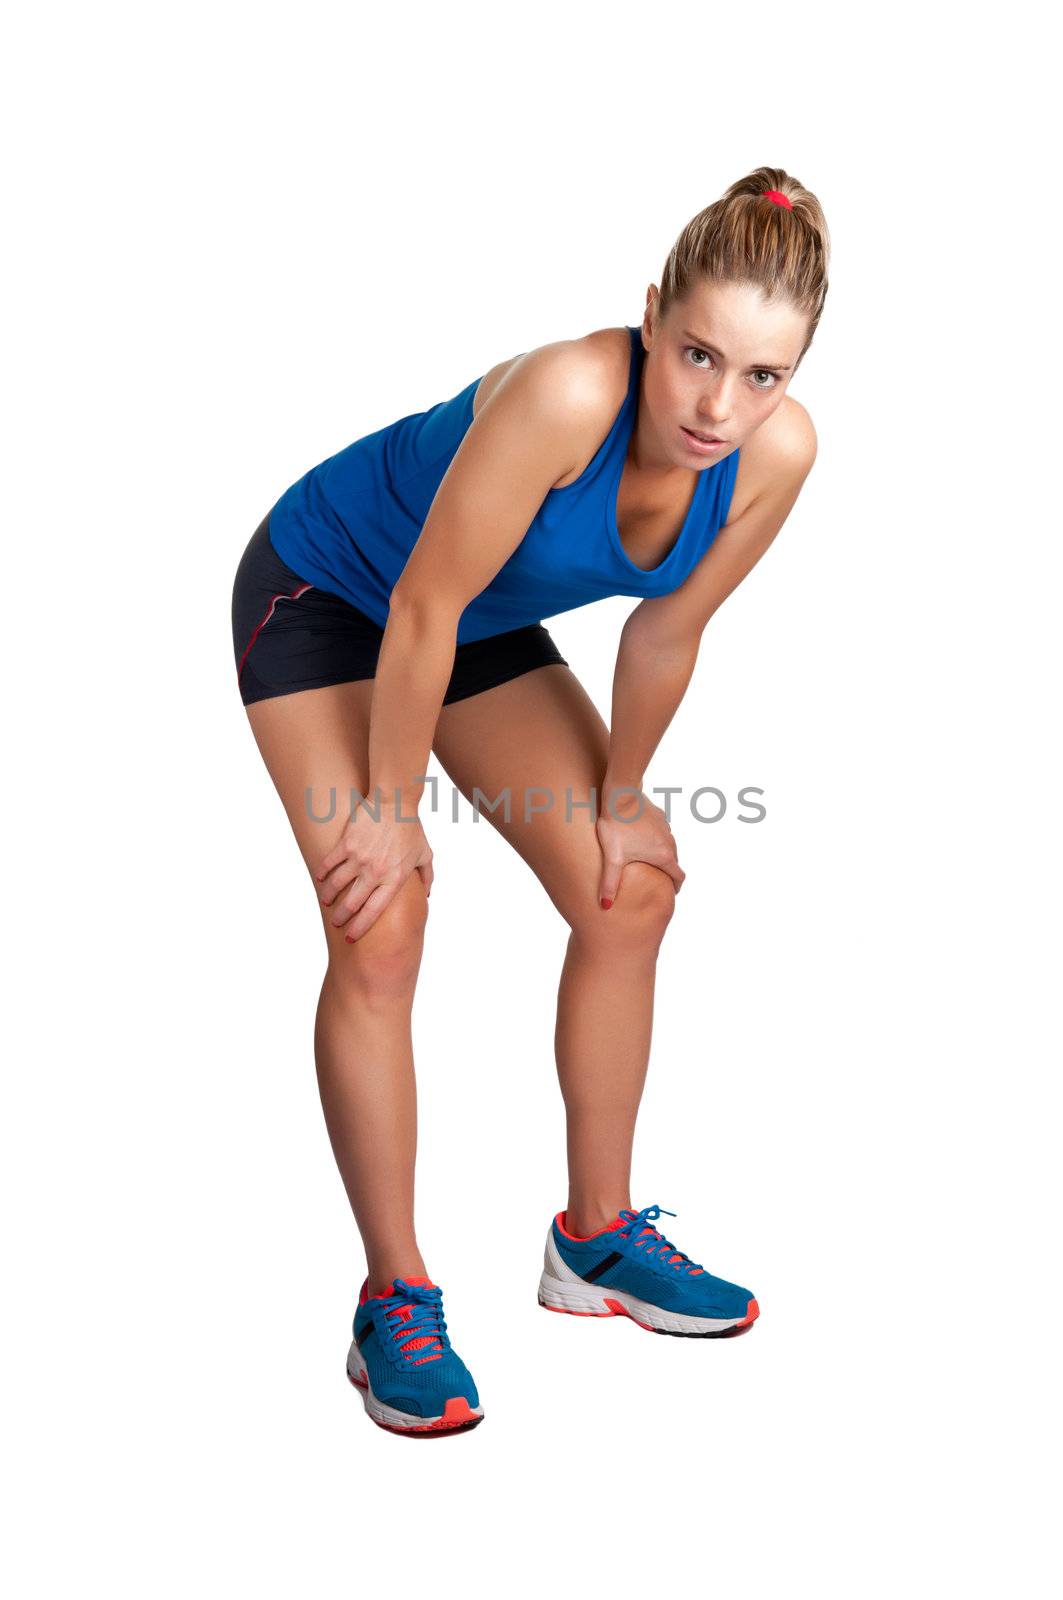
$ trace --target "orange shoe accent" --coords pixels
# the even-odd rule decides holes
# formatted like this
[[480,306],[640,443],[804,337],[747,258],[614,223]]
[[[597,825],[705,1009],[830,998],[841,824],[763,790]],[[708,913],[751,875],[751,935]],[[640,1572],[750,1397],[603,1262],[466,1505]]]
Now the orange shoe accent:
[[[754,1297],[748,1302],[746,1317],[740,1321],[721,1331],[721,1333],[735,1333],[750,1327],[759,1315],[759,1305]],[[659,1332],[651,1325],[643,1322],[632,1314],[622,1303],[613,1299],[605,1298],[605,1304],[612,1308],[612,1314],[624,1315],[648,1331]]]
[[384,1422],[376,1423],[385,1430],[404,1435],[422,1435],[440,1434],[468,1430],[483,1421],[483,1416],[472,1411],[466,1399],[459,1396],[446,1400],[443,1416],[428,1423],[416,1423],[408,1427]]
[[609,1232],[618,1230],[624,1224],[619,1214],[595,1233],[585,1236],[577,1235],[571,1231],[567,1224],[567,1210],[557,1213],[555,1219],[560,1232],[566,1237],[576,1242],[586,1242]]
[[606,1297],[605,1304],[612,1308],[613,1314],[626,1316],[648,1331],[656,1331],[652,1326],[643,1322],[632,1314],[621,1302]]
[[[483,1415],[474,1413],[463,1395],[446,1400],[443,1416],[428,1423],[414,1423],[409,1427],[378,1421],[366,1405],[367,1414],[380,1428],[399,1434],[439,1434],[467,1430],[483,1420]],[[353,1376],[348,1369],[348,1381],[362,1392],[364,1397],[368,1395],[368,1383],[366,1378]]]
[[448,1398],[444,1408],[443,1421],[448,1424],[453,1425],[463,1422],[480,1420],[478,1416],[472,1411],[465,1396]]
[[[428,1288],[433,1288],[437,1286],[427,1277],[423,1276],[411,1276],[403,1280],[411,1286],[420,1286]],[[368,1277],[363,1282],[359,1294],[359,1304],[364,1304],[370,1297],[368,1293]],[[386,1298],[396,1294],[395,1280],[386,1286],[382,1296],[376,1296],[372,1298]]]
[[589,1317],[609,1317],[615,1315],[615,1311],[592,1312],[578,1311],[563,1307],[555,1307],[540,1299],[538,1303],[545,1309],[562,1314]]
[[[428,1361],[443,1358],[442,1342],[438,1334],[428,1334],[411,1339],[402,1340],[402,1336],[399,1332],[400,1348],[407,1359],[411,1360],[418,1350],[428,1349],[429,1353],[416,1359],[412,1364],[423,1364]],[[391,1309],[386,1313],[389,1324],[408,1322],[414,1316],[411,1302]],[[398,1294],[395,1279],[388,1285],[380,1296],[370,1297],[368,1293],[368,1277],[363,1282],[359,1294],[359,1305],[364,1305],[369,1298],[387,1299]],[[410,1286],[437,1287],[428,1277],[419,1275],[405,1278],[404,1282]]]

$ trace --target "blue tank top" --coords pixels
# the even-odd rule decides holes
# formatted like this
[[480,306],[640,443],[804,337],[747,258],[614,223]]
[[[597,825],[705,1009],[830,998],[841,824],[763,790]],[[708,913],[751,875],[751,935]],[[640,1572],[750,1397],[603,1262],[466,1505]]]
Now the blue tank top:
[[[457,644],[518,628],[613,595],[658,596],[678,589],[709,548],[728,515],[739,461],[738,449],[700,473],[689,511],[673,548],[656,568],[642,569],[630,560],[622,546],[616,521],[616,501],[628,445],[635,424],[644,354],[639,327],[628,327],[631,344],[628,388],[625,401],[598,451],[577,480],[548,492],[521,542],[484,590],[470,601],[459,618]],[[471,422],[478,377],[452,398],[361,438],[307,472],[282,495],[270,512],[270,539],[281,558],[305,580],[348,600],[384,628],[388,617],[389,596],[422,529],[438,487]]]

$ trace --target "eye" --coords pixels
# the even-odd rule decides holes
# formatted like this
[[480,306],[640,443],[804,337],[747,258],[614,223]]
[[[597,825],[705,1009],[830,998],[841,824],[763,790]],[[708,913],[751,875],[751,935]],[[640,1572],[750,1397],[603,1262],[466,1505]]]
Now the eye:
[[706,358],[706,362],[693,362],[694,366],[703,367],[707,362],[711,363],[711,358],[708,353],[698,347],[685,347],[684,353],[702,356]]
[[767,390],[775,386],[778,381],[777,375],[765,369],[759,369],[755,376],[762,376],[772,380],[768,383],[757,383],[753,386]]

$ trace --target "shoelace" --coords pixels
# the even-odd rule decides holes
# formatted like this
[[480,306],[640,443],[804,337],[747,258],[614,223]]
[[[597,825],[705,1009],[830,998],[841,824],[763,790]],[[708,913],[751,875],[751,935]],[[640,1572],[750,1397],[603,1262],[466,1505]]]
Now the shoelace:
[[631,1239],[635,1248],[640,1249],[659,1266],[669,1266],[676,1270],[682,1270],[694,1275],[704,1272],[704,1268],[675,1247],[652,1223],[663,1214],[675,1216],[672,1212],[663,1210],[657,1205],[651,1205],[637,1212],[627,1209],[621,1210],[619,1214],[625,1224],[617,1232]]
[[442,1290],[437,1286],[410,1285],[400,1277],[393,1280],[396,1293],[383,1299],[383,1316],[392,1333],[393,1339],[405,1359],[415,1364],[442,1358],[447,1346],[446,1324],[442,1312]]

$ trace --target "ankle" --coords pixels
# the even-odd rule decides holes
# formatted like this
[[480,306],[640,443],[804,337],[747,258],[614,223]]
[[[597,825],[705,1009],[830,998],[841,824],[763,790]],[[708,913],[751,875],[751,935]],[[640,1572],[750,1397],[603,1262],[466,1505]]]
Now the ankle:
[[367,1293],[369,1298],[382,1296],[388,1292],[396,1279],[427,1278],[432,1281],[419,1254],[415,1252],[391,1258],[385,1258],[379,1263],[370,1264],[367,1271]]
[[597,1234],[609,1226],[623,1208],[630,1209],[630,1201],[623,1199],[613,1206],[608,1202],[570,1202],[565,1213],[565,1226],[567,1231],[577,1237],[584,1238]]

